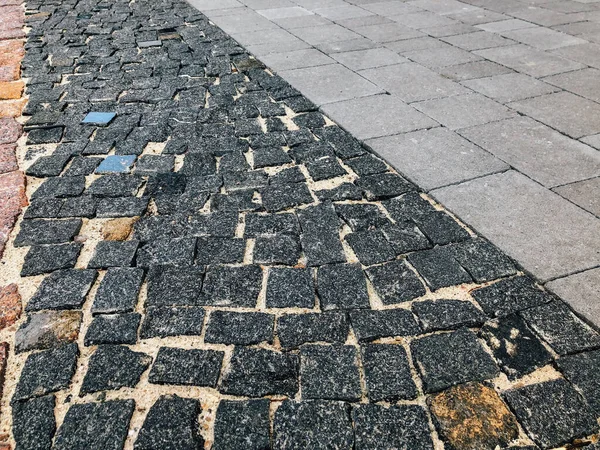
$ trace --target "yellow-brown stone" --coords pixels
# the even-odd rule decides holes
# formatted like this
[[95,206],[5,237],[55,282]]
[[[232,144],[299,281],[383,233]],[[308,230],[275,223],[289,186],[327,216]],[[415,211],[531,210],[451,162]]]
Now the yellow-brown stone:
[[0,101],[0,118],[10,117],[15,118],[20,116],[23,109],[26,103],[26,99],[21,99],[17,100]]
[[492,389],[479,383],[468,383],[468,384],[456,386],[434,396],[429,399],[430,410],[436,419],[443,437],[455,450],[493,450],[498,446],[503,447],[518,437],[518,426],[515,418],[496,392]]
[[109,221],[105,223],[102,229],[102,235],[104,240],[115,241],[125,241],[130,234],[132,230],[133,224],[136,222],[137,218],[118,218]]
[[13,82],[0,82],[0,100],[20,99],[22,95],[24,87],[23,81],[15,81]]

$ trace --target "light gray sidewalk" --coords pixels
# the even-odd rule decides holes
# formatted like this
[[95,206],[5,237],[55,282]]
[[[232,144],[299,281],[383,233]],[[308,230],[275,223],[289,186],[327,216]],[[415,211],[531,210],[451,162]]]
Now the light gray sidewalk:
[[600,0],[427,0],[401,1],[359,0],[189,0],[198,9],[319,106],[330,117],[366,143],[400,171],[510,255],[592,321],[600,324],[600,97]]

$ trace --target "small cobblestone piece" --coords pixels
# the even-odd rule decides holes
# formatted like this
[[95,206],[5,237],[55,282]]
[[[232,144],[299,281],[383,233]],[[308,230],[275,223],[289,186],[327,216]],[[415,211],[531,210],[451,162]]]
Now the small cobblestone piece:
[[307,308],[313,308],[315,303],[314,283],[310,269],[278,268],[270,268],[267,282],[266,301],[267,307],[272,308],[284,308],[288,307]]
[[75,372],[76,364],[79,353],[78,348],[76,344],[68,344],[58,348],[30,355],[26,361],[12,400],[13,402],[25,400],[55,392],[68,387]]
[[418,277],[413,273],[403,261],[397,260],[382,265],[373,267],[366,269],[366,273],[382,301],[386,305],[405,302],[421,296],[425,294],[425,289]]
[[15,284],[11,284],[0,288],[0,331],[14,324],[18,320],[21,315],[22,310],[21,301],[21,297],[18,290],[18,286]]
[[199,400],[188,398],[183,398],[176,395],[166,395],[160,397],[149,410],[138,436],[134,446],[134,450],[153,450],[158,448],[166,450],[197,450],[203,448],[204,442],[198,431],[198,417],[201,412],[201,406]]
[[13,405],[12,416],[13,424],[12,431],[16,444],[16,448],[29,449],[49,449],[52,445],[52,441],[56,428],[56,423],[54,414],[54,410],[56,401],[54,395],[48,395],[23,402],[19,402]]
[[101,313],[111,313],[128,312],[133,311],[137,303],[138,295],[143,279],[144,272],[140,269],[134,268],[109,268],[101,282],[96,293],[92,306],[92,313],[96,314]]
[[85,298],[96,278],[97,274],[95,270],[88,270],[71,269],[53,272],[51,275],[44,279],[37,291],[27,304],[26,311],[31,311],[49,309],[74,309],[81,308],[85,300]]
[[594,351],[566,356],[559,358],[557,364],[560,370],[564,373],[565,377],[579,389],[597,416],[600,414],[600,379],[597,375],[600,368],[600,349]]
[[282,348],[287,349],[296,348],[303,344],[313,342],[344,343],[348,335],[349,329],[349,324],[345,314],[340,312],[326,312],[328,313],[300,314],[287,314],[280,317],[277,322],[277,332]]
[[361,390],[356,348],[351,346],[317,345],[304,345],[300,349],[301,361],[300,372],[302,387],[302,399],[321,399],[355,401],[359,400],[362,394]]
[[255,307],[261,287],[263,275],[260,266],[250,265],[248,266],[237,267],[219,266],[211,267],[207,272],[203,289],[203,293],[212,305],[224,306]]
[[498,394],[491,388],[479,383],[468,383],[463,385],[453,387],[429,399],[429,405],[437,425],[444,439],[454,448],[458,450],[493,450],[499,447],[504,447],[519,436],[518,425],[514,416],[503,402]]
[[270,443],[270,436],[269,399],[241,401],[222,400],[217,408],[215,426],[215,442],[213,448],[217,450],[245,450],[254,449],[259,450],[271,448]]
[[297,402],[286,399],[275,413],[273,431],[273,443],[275,448],[286,450],[298,450],[310,448],[325,448],[336,450],[352,448],[354,444],[354,435],[350,415],[349,405],[343,402],[311,401]]
[[87,372],[84,378],[80,391],[80,396],[90,393],[107,390],[115,390],[124,387],[135,387],[139,381],[142,374],[151,363],[152,358],[144,353],[131,351],[128,347],[113,345],[103,345],[98,348],[90,358]]
[[215,387],[217,382],[220,371],[223,358],[223,352],[210,350],[202,350],[192,349],[188,350],[179,348],[161,347],[151,369],[149,376],[149,382],[157,384],[169,384],[202,386]]
[[418,450],[433,450],[433,443],[431,438],[426,414],[422,407],[415,405],[390,406],[389,408],[374,404],[366,404],[355,407],[352,411],[352,417],[355,425],[356,447],[362,449],[375,450],[381,448],[407,448]]
[[486,315],[471,303],[466,301],[438,299],[439,300],[427,300],[420,302],[415,302],[412,307],[413,312],[415,313],[422,324],[425,331],[449,330],[459,328],[463,326],[469,327],[482,325],[486,320]]
[[321,303],[321,307],[325,310],[342,309],[367,308],[370,306],[365,274],[358,265],[344,264],[336,264],[320,267],[317,272],[317,289]]
[[261,397],[267,395],[285,395],[293,398],[298,389],[298,355],[277,352],[266,349],[243,347],[235,347],[228,372],[224,376],[220,389],[224,394],[253,397]]
[[123,446],[126,438],[130,420],[135,406],[133,400],[115,400],[96,403],[75,404],[70,407],[56,435],[53,448],[59,450],[83,450],[91,448],[100,448],[110,450],[120,450]]
[[205,313],[203,308],[192,306],[166,306],[164,307],[151,307],[147,308],[145,317],[140,334],[142,339],[157,337],[178,336],[201,335]]
[[350,318],[354,332],[360,342],[367,342],[386,337],[409,336],[417,335],[421,333],[421,329],[414,317],[408,310],[399,308],[398,309],[376,310],[360,310],[350,312]]
[[202,268],[198,267],[184,267],[154,266],[148,271],[147,280],[147,295],[146,306],[167,306],[196,305],[203,304],[205,300],[202,291],[204,272]]
[[465,327],[452,333],[431,335],[411,342],[411,351],[423,379],[425,392],[429,393],[439,391],[454,385],[470,381],[482,381],[493,377],[497,374],[498,369],[493,359],[484,349],[474,334]]
[[78,257],[82,247],[81,243],[71,243],[67,244],[63,244],[39,246],[30,247],[21,270],[21,276],[24,277],[38,275],[52,272],[57,270],[74,268]]
[[32,350],[48,349],[66,343],[75,341],[78,337],[83,314],[79,311],[44,311],[33,313],[28,315],[26,320],[17,331],[15,335],[15,349],[17,353]]
[[543,448],[551,448],[558,447],[576,438],[587,436],[598,430],[594,414],[587,403],[575,389],[564,378],[527,386],[508,391],[504,395],[509,405],[532,439]]
[[405,349],[399,345],[367,344],[361,347],[362,357],[368,394],[369,399],[374,402],[379,401],[395,401],[405,399],[414,399],[417,394],[417,390],[411,375],[411,371]]
[[213,311],[210,315],[205,336],[205,342],[220,344],[253,345],[262,342],[272,343],[273,338],[274,316],[263,313],[243,313],[224,311]]
[[135,344],[137,341],[137,332],[141,319],[141,315],[137,313],[128,313],[124,314],[102,315],[96,316],[91,323],[84,338],[84,343],[86,346],[107,344]]

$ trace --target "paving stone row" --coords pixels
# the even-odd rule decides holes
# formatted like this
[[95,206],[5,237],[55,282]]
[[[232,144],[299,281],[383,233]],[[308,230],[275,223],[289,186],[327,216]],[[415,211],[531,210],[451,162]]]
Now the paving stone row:
[[[554,448],[577,441],[590,445],[598,431],[600,334],[576,316],[561,300],[543,290],[498,249],[476,235],[319,112],[317,108],[186,3],[178,0],[139,2],[92,0],[36,0],[26,3],[31,22],[23,68],[27,79],[27,173],[37,185],[12,244],[23,252],[22,281],[36,285],[16,333],[12,372],[19,376],[3,412],[11,419],[2,424],[17,448],[251,449],[280,448],[434,449]],[[473,414],[481,422],[470,426]]]

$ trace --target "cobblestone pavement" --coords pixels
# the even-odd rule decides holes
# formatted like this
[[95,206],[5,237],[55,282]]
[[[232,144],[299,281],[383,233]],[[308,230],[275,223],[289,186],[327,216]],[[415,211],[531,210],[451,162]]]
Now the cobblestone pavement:
[[[29,204],[7,247],[0,282],[17,281],[26,314],[0,332],[9,347],[2,402],[1,430],[8,449],[352,449],[458,450],[559,448],[573,444],[588,450],[598,449],[600,334],[580,320],[561,300],[539,287],[495,247],[479,237],[322,114],[311,103],[183,1],[30,0],[27,6],[31,19],[22,71],[27,79],[26,140],[18,155],[28,177]],[[19,298],[14,289],[6,297]]]
[[214,22],[313,102],[341,126],[365,143],[403,174],[514,259],[589,320],[600,326],[600,226],[600,70],[600,2],[593,0],[227,0],[189,0]]

